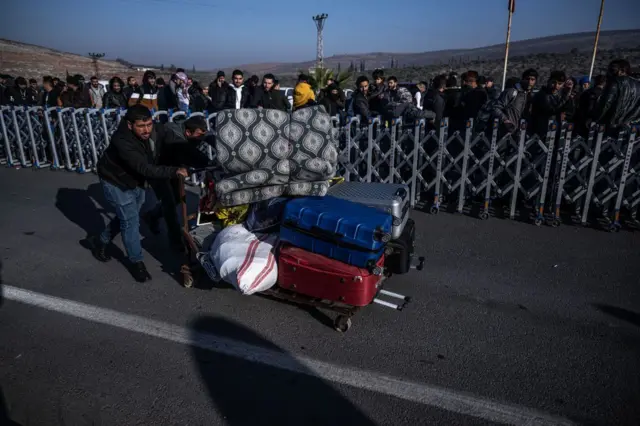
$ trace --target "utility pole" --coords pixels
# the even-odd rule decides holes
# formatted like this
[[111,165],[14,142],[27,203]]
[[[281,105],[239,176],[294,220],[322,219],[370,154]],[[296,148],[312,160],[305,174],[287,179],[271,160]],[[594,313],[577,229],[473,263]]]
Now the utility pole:
[[600,30],[603,16],[605,0],[601,0],[601,4],[598,21],[593,50],[592,60],[591,63],[589,75],[589,80],[591,81],[596,58],[598,43],[599,42]]
[[98,60],[104,57],[106,53],[88,53],[89,56],[92,60],[95,72],[95,77],[100,77],[99,73],[99,69]]
[[317,41],[316,64],[316,68],[323,68],[323,62],[324,58],[323,49],[323,32],[324,24],[327,18],[328,18],[328,14],[320,14],[313,17],[312,18],[315,23],[317,30]]

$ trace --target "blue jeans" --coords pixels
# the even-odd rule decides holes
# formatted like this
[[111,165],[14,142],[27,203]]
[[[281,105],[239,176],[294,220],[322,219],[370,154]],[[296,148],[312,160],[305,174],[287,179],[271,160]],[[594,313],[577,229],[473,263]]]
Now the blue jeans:
[[115,208],[116,215],[106,227],[100,235],[100,239],[103,244],[107,244],[111,242],[119,232],[122,234],[123,244],[127,253],[128,259],[133,263],[142,261],[143,257],[139,230],[140,226],[140,211],[145,201],[145,192],[143,188],[130,189],[124,190],[101,179],[101,182],[106,200]]

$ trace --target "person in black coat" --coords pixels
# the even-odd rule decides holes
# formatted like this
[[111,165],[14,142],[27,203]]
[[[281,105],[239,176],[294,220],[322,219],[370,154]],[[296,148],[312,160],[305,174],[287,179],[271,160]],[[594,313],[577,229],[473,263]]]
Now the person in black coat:
[[288,111],[289,105],[288,101],[281,91],[276,89],[276,77],[272,74],[269,73],[264,75],[262,87],[256,88],[252,97],[248,105],[253,108],[260,107],[266,109],[276,109],[282,111]]
[[99,160],[97,170],[106,199],[115,210],[116,216],[104,229],[99,236],[90,237],[94,257],[101,262],[108,262],[111,258],[107,248],[117,233],[121,231],[124,246],[130,263],[130,271],[136,281],[143,282],[152,279],[144,264],[139,231],[139,215],[145,200],[145,188],[149,179],[168,179],[179,176],[188,177],[188,171],[183,168],[154,165],[154,145],[151,141],[153,122],[150,110],[142,105],[135,105],[129,108],[122,123],[112,137],[109,145]]
[[103,108],[108,109],[127,108],[127,100],[126,96],[123,91],[124,82],[118,77],[114,77],[109,80],[109,90],[104,94],[103,99]]
[[[155,127],[156,156],[154,163],[163,166],[174,166],[178,167],[185,166],[200,168],[206,167],[209,163],[209,158],[198,148],[208,130],[206,119],[201,116],[193,116],[182,122],[171,122],[164,124],[158,123]],[[184,252],[184,247],[181,230],[176,212],[176,207],[179,202],[179,180],[173,179],[156,179],[149,181],[159,201],[156,207],[144,215],[144,219],[152,232],[156,234],[160,233],[159,220],[164,217],[167,227],[170,245],[175,251]]]
[[15,78],[15,83],[13,87],[9,87],[6,94],[9,105],[22,106],[33,106],[37,105],[37,98],[35,93],[28,87],[26,78],[21,77]]
[[250,103],[250,94],[249,87],[244,85],[244,79],[242,71],[238,70],[234,70],[232,76],[232,85],[228,85],[226,93],[226,98],[224,106],[224,109],[235,109],[246,108]]

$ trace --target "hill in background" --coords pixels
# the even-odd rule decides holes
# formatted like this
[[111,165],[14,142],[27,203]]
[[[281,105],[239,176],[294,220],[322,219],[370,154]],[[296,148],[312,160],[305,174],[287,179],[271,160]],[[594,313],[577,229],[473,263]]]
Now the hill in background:
[[[382,52],[335,55],[324,59],[326,67],[336,69],[340,66],[342,70],[346,70],[352,62],[359,70],[360,61],[364,61],[365,69],[370,70],[377,68],[390,68],[392,59],[396,65],[394,68],[453,65],[454,66],[464,63],[504,59],[504,44],[476,48],[434,51],[418,53],[404,53]],[[595,36],[595,32],[567,34],[512,42],[510,46],[510,57],[517,57],[544,53],[549,54],[567,54],[572,51],[591,55]],[[631,49],[640,50],[640,29],[603,32],[600,33],[599,50]],[[256,74],[263,74],[269,72],[279,75],[290,73],[309,68],[315,66],[315,60],[297,63],[285,63],[251,64],[241,66],[240,68]]]

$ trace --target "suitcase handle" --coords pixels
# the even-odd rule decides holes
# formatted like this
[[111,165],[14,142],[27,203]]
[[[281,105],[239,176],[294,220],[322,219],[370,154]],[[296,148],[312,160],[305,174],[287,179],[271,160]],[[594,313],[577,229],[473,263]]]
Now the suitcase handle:
[[398,188],[396,192],[395,191],[395,196],[398,196],[402,198],[402,199],[406,198],[407,194],[407,192],[405,188]]
[[344,234],[339,233],[326,230],[321,228],[317,226],[312,226],[310,229],[311,232],[319,236],[324,236],[325,238],[329,238],[337,242],[341,242],[344,237]]

